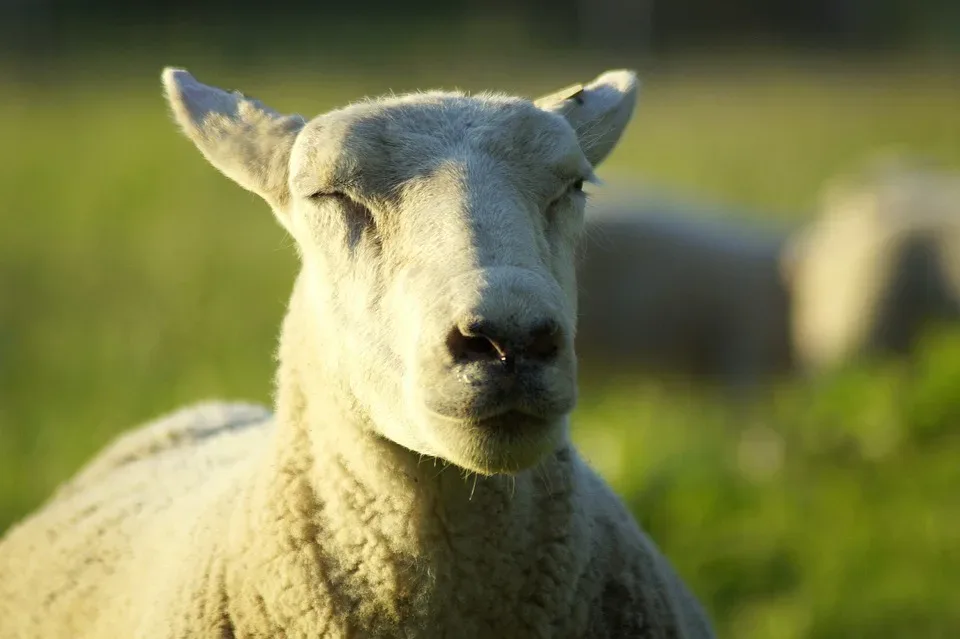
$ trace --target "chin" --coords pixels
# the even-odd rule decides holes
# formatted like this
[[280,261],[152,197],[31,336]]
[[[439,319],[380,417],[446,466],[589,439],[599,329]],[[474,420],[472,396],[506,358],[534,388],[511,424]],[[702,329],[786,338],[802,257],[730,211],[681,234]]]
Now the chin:
[[467,470],[483,475],[514,474],[535,466],[563,443],[568,429],[568,420],[566,415],[547,417],[534,416],[517,411],[509,411],[501,414],[477,420],[453,420],[435,417],[429,420],[430,437],[440,456],[449,462]]

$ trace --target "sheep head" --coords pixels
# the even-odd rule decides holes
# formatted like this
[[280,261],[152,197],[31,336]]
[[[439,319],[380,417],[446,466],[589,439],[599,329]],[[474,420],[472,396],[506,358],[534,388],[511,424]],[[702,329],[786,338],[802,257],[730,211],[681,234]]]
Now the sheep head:
[[593,169],[615,147],[632,115],[638,85],[632,71],[609,71],[590,83],[534,100],[499,95],[428,92],[363,101],[307,120],[277,113],[254,99],[201,84],[184,70],[167,68],[162,77],[175,119],[213,166],[245,188],[263,196],[297,244],[302,262],[301,284],[308,300],[298,308],[315,338],[305,348],[300,365],[322,367],[327,380],[346,386],[365,423],[399,445],[483,474],[515,472],[534,465],[566,438],[567,418],[576,401],[576,362],[573,346],[576,312],[574,250],[581,230],[584,204],[583,184],[594,179]]

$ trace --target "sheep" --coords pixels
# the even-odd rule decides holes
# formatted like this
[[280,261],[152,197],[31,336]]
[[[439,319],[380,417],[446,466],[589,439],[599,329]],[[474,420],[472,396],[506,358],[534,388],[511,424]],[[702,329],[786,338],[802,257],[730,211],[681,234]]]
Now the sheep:
[[791,238],[782,255],[783,271],[787,274],[792,300],[792,344],[799,365],[804,373],[822,372],[868,357],[909,354],[924,330],[937,322],[957,322],[960,314],[960,176],[930,161],[885,152],[869,156],[860,166],[827,182],[820,192],[820,213]]
[[752,389],[789,371],[792,363],[789,339],[789,296],[780,266],[780,253],[788,235],[788,228],[751,226],[719,218],[722,214],[705,205],[660,192],[650,186],[630,185],[621,177],[598,190],[586,214],[586,229],[578,253],[579,321],[575,347],[584,371],[595,374],[628,371],[653,374],[661,378],[668,374],[719,384],[723,388]]
[[613,491],[578,454],[569,436],[569,416],[577,397],[574,338],[577,300],[573,251],[583,222],[583,183],[614,148],[632,116],[637,90],[636,74],[622,69],[534,101],[502,95],[434,91],[362,101],[311,119],[278,113],[254,98],[204,85],[184,69],[166,68],[162,75],[167,99],[179,126],[214,168],[264,199],[296,244],[301,264],[281,330],[273,412],[255,405],[215,402],[185,407],[121,438],[0,541],[0,634],[3,638],[378,637],[713,637],[705,610]]

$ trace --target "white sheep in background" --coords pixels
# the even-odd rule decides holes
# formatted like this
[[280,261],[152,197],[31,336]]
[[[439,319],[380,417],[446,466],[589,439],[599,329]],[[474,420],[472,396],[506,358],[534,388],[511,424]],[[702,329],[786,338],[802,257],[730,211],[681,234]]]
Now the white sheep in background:
[[712,630],[700,606],[608,486],[582,461],[568,437],[568,417],[576,398],[574,247],[583,221],[582,185],[617,143],[633,112],[636,88],[633,72],[608,72],[587,86],[532,101],[504,96],[432,92],[362,102],[312,119],[280,115],[253,99],[203,85],[184,70],[167,69],[162,76],[176,119],[206,158],[224,174],[265,199],[296,242],[302,263],[281,334],[274,417],[248,405],[212,404],[182,411],[122,438],[0,542],[0,636],[6,638],[363,637],[543,638],[712,637]]
[[578,251],[579,322],[575,348],[584,372],[632,371],[657,375],[675,374],[742,388],[754,387],[790,370],[789,294],[780,269],[780,253],[788,235],[787,228],[739,222],[703,204],[632,184],[620,177],[597,191],[588,206],[584,236]]
[[960,321],[960,175],[932,164],[885,153],[869,158],[859,169],[829,181],[822,192],[820,214],[793,237],[782,256],[792,295],[793,348],[799,364],[808,371],[824,370],[866,355],[908,352],[924,329],[936,322]]

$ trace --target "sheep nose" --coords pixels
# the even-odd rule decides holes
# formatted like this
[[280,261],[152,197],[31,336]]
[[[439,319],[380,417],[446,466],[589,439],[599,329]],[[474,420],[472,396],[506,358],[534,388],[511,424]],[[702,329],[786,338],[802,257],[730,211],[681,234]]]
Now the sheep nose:
[[528,328],[516,328],[509,330],[502,326],[490,321],[473,321],[456,325],[448,334],[447,347],[454,360],[461,363],[472,362],[488,362],[499,361],[508,372],[513,370],[518,359],[544,364],[554,360],[562,344],[563,337],[561,328],[558,322],[548,319],[535,322]]

